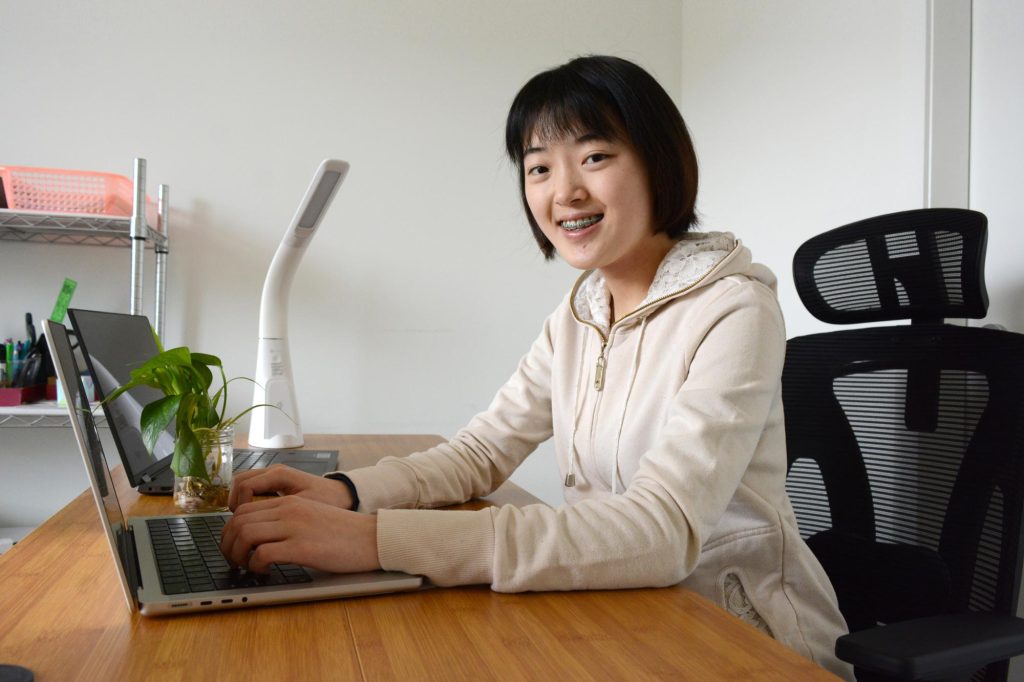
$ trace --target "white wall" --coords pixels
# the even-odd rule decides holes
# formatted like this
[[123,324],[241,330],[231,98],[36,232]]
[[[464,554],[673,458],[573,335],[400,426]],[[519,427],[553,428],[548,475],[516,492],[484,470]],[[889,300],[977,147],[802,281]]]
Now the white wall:
[[1024,251],[1024,203],[1021,199],[1021,187],[1024,182],[1024,82],[1020,74],[1024,58],[1024,4],[1011,0],[976,0],[973,4],[973,53],[971,131],[971,172],[970,207],[984,212],[989,220],[989,238],[986,268],[990,307],[986,322],[1001,323],[1013,331],[1024,332],[1024,271],[1020,264]]
[[[166,340],[223,356],[230,375],[253,374],[260,286],[274,250],[320,158],[339,155],[353,168],[303,262],[292,289],[291,342],[306,432],[453,433],[489,402],[576,276],[565,264],[544,264],[522,216],[513,173],[503,157],[503,118],[515,92],[532,74],[582,53],[614,53],[643,63],[679,98],[681,9],[678,0],[578,0],[383,2],[316,0],[295,3],[102,1],[71,2],[0,0],[0,60],[5,72],[0,110],[0,164],[130,172],[133,156],[148,158],[151,195],[159,182],[170,185],[172,247]],[[65,275],[79,281],[74,306],[128,311],[128,252],[121,249],[65,247],[0,242],[0,337],[21,336],[24,311],[46,318]],[[37,523],[85,487],[69,430],[0,430],[0,526]],[[514,480],[551,503],[562,493],[549,449],[541,449]],[[63,466],[76,473],[53,485],[45,476]],[[247,404],[240,390],[234,407]]]
[[683,0],[682,111],[694,137],[702,172],[698,206],[705,228],[733,230],[779,278],[779,293],[790,337],[823,330],[824,326],[806,312],[792,285],[791,257],[801,242],[825,230],[875,215],[922,206],[924,175],[925,2],[776,0],[757,3],[740,0]]

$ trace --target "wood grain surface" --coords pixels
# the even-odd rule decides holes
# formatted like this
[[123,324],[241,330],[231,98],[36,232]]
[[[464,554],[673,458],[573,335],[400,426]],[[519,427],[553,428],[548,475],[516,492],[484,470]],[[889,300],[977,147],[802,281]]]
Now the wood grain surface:
[[[35,672],[36,680],[520,680],[738,680],[793,680],[834,679],[827,672],[685,588],[502,595],[482,586],[443,589],[291,605],[147,618],[128,611],[91,495],[87,490],[0,558],[0,663],[22,665]],[[344,469],[371,463],[387,455],[401,456],[440,442],[438,436],[307,436],[306,448],[339,448]],[[131,517],[175,512],[170,497],[138,496],[118,468],[114,478],[122,503]],[[508,482],[491,497],[459,508],[477,508],[490,504],[532,504],[537,499]]]

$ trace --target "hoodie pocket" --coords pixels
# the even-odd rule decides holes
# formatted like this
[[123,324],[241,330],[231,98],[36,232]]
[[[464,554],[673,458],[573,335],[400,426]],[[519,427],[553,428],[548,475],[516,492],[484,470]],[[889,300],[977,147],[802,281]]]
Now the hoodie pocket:
[[725,573],[720,582],[720,599],[723,606],[728,612],[769,635],[774,637],[771,629],[764,619],[758,612],[751,601],[738,573],[729,571]]

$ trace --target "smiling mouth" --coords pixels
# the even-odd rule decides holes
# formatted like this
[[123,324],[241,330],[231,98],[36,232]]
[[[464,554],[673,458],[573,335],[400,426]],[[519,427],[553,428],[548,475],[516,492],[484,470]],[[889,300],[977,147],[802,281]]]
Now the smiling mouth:
[[559,222],[560,227],[565,230],[570,232],[579,231],[587,228],[603,219],[603,214],[597,214],[589,217],[573,220],[567,220]]

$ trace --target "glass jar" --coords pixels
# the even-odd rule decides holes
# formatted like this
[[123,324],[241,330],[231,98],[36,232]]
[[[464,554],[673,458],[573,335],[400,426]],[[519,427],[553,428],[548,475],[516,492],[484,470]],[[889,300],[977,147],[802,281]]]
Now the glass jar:
[[234,431],[233,426],[214,431],[201,431],[196,434],[204,461],[207,478],[192,476],[175,476],[174,498],[178,508],[187,513],[198,513],[227,511],[229,494],[232,480]]

